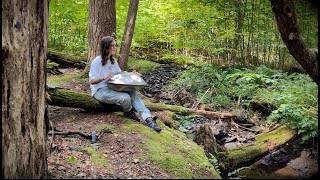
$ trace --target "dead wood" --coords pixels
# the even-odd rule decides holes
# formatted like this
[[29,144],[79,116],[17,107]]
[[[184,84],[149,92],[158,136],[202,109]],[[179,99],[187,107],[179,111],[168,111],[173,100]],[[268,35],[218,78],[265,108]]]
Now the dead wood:
[[[49,87],[48,90],[49,96],[50,94],[51,101],[47,101],[49,105],[54,105],[63,107],[67,107],[80,108],[91,111],[122,111],[121,107],[116,105],[111,104],[107,104],[101,103],[88,94],[55,87]],[[189,109],[181,106],[173,105],[168,105],[160,103],[153,103],[145,99],[145,105],[152,111],[161,111],[168,110],[174,112],[178,114],[185,115],[195,114],[202,115],[209,118],[215,118],[228,119],[236,116],[231,113],[226,113],[206,111]]]
[[254,141],[248,144],[228,149],[221,154],[224,158],[220,158],[224,168],[229,169],[234,169],[237,167],[243,166],[251,163],[269,153],[278,149],[293,139],[297,135],[296,131],[292,130],[285,126],[280,126],[274,130],[257,135]]
[[207,124],[207,123],[200,127],[200,128],[196,136],[195,137],[194,141],[198,144],[202,146],[207,154],[211,153],[212,154],[217,154],[220,152],[222,152],[226,150],[216,142],[212,128]]
[[[66,132],[58,131],[50,131],[49,130],[48,135],[54,135],[52,136],[57,135],[80,135],[80,136],[85,138],[87,139],[91,139],[92,137],[93,136],[89,133],[85,133],[77,131],[64,131]],[[112,133],[112,131],[110,129],[106,128],[102,129],[97,135],[97,139],[99,139],[99,137],[100,137],[105,133]]]
[[79,132],[77,131],[72,131],[60,132],[50,131],[49,130],[48,135],[54,135],[52,134],[57,135],[79,135],[87,139],[91,139],[92,138],[91,134]]
[[84,69],[87,61],[85,57],[81,57],[77,56],[67,55],[60,52],[59,52],[49,49],[48,53],[47,54],[47,60],[49,60],[58,64],[60,68],[69,68],[67,67],[73,68]]

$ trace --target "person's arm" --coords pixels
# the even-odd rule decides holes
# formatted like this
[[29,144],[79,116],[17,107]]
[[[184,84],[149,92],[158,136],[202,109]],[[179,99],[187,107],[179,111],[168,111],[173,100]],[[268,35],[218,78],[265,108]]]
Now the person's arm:
[[112,71],[108,71],[110,72],[105,75],[101,77],[93,79],[90,81],[90,84],[97,84],[103,81],[104,80],[108,79],[109,78],[113,75],[113,72]]

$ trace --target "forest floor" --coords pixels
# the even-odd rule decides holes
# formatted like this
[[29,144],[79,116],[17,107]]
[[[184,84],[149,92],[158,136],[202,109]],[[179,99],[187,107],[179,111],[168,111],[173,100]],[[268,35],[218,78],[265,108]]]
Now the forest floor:
[[[130,132],[122,130],[121,127],[128,119],[120,112],[108,113],[98,112],[88,112],[81,109],[55,106],[48,106],[49,118],[55,130],[63,132],[73,131],[90,134],[98,126],[102,124],[107,124],[114,127],[111,132],[106,132],[100,136],[96,143],[92,144],[90,139],[85,138],[79,135],[49,135],[47,143],[48,151],[48,170],[50,179],[87,179],[91,178],[112,179],[167,179],[171,178],[176,179],[177,177],[171,175],[167,172],[154,165],[152,161],[146,160],[146,152],[137,145],[145,143],[142,139]],[[303,172],[306,178],[318,171],[317,160],[318,156],[314,157],[316,160],[311,163],[310,159],[300,160],[298,163],[302,172],[299,174],[297,169],[295,179],[300,178]],[[57,86],[90,94],[90,88],[88,83],[80,82],[76,80],[72,80]],[[164,84],[152,86],[155,88],[143,93],[146,97],[154,98]],[[64,74],[77,73],[80,71],[72,69],[60,69]],[[151,115],[165,118],[164,112],[157,112],[153,111]],[[163,81],[164,83],[177,77],[171,74],[163,77],[170,78]],[[160,77],[157,71],[155,74],[144,74],[144,80],[146,75],[156,77]],[[293,173],[292,168],[279,173]],[[316,150],[319,145],[313,143],[312,146],[316,146]],[[62,76],[60,75],[50,75],[49,77]],[[307,152],[310,154],[315,154],[314,152]],[[168,70],[168,66],[163,68]],[[102,153],[102,157],[97,155]],[[182,72],[182,69],[177,70]]]

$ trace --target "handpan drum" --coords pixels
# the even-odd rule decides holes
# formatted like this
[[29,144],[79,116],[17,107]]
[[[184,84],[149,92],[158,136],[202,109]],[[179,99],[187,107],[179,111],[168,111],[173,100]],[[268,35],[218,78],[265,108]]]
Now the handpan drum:
[[107,82],[109,86],[110,87],[116,90],[122,91],[123,90],[128,90],[134,88],[138,89],[148,85],[141,77],[136,74],[132,72],[123,71],[121,72],[116,74],[111,77]]

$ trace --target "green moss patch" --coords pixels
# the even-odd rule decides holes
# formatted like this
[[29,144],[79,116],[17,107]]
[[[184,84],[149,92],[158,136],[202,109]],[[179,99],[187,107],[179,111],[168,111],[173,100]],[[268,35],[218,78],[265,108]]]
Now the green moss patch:
[[295,136],[295,131],[291,130],[285,126],[282,126],[275,130],[270,132],[264,133],[262,134],[257,136],[255,141],[249,144],[244,146],[240,146],[236,148],[228,149],[227,152],[226,156],[227,156],[226,160],[224,161],[226,166],[230,168],[236,167],[238,165],[245,162],[248,162],[253,159],[268,152],[276,147],[281,145],[285,143]]
[[182,133],[176,130],[171,129],[165,126],[161,121],[157,121],[158,123],[163,129],[160,133],[155,132],[154,130],[148,127],[141,124],[135,123],[127,123],[123,125],[123,129],[131,132],[135,132],[143,138],[146,143],[141,144],[141,148],[145,149],[147,153],[147,159],[152,161],[154,164],[167,171],[171,174],[176,177],[187,179],[198,178],[221,178],[207,158],[202,147],[199,146],[195,143],[190,140]]
[[107,158],[104,155],[103,157],[103,153],[96,150],[91,147],[87,147],[82,149],[84,151],[85,151],[90,154],[91,158],[90,156],[90,161],[94,164],[98,166],[105,167],[109,166],[111,165]]
[[55,77],[51,77],[49,78],[48,76],[47,80],[47,84],[54,85],[58,85],[72,80],[73,79],[79,79],[79,74],[75,73],[71,73],[66,75]]

